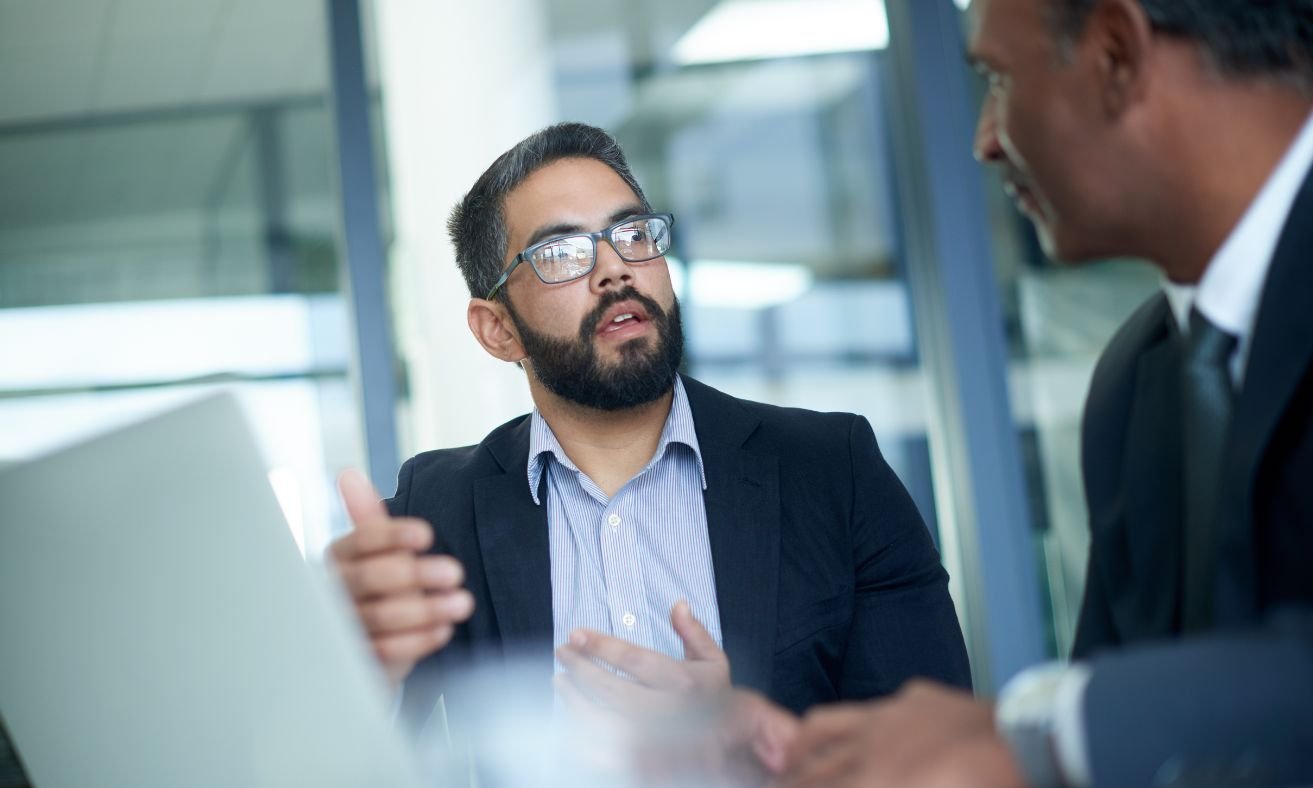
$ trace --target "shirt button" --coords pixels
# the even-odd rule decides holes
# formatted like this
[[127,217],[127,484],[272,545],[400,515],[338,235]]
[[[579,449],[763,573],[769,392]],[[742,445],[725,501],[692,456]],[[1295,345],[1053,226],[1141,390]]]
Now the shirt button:
[[633,628],[637,620],[635,615],[631,612],[627,612],[622,616],[622,621],[627,628]]
[[621,524],[622,520],[618,514],[612,513],[608,518],[607,522],[608,522],[610,526],[615,527],[619,526]]

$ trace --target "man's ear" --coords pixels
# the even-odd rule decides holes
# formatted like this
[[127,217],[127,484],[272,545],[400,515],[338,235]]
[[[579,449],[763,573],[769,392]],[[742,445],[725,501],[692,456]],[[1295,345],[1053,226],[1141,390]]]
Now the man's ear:
[[1087,23],[1085,34],[1085,45],[1095,47],[1097,78],[1104,112],[1109,119],[1117,119],[1146,96],[1149,87],[1150,61],[1154,43],[1154,33],[1151,22],[1138,0],[1104,0],[1096,4]]
[[500,303],[483,299],[475,298],[470,300],[467,309],[467,322],[471,331],[476,339],[489,354],[500,360],[508,362],[519,362],[526,357],[506,307]]

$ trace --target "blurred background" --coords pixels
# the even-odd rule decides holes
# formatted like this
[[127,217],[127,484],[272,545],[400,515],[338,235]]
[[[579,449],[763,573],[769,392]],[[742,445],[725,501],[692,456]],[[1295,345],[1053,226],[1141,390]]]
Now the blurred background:
[[332,485],[341,468],[362,465],[387,495],[401,460],[419,450],[477,442],[489,429],[531,407],[520,371],[485,357],[465,328],[465,292],[444,230],[447,211],[495,156],[532,131],[564,118],[603,126],[618,136],[655,208],[677,215],[675,270],[688,333],[688,374],[743,398],[864,414],[939,541],[981,689],[988,692],[1025,665],[1069,650],[1083,582],[1086,542],[1078,447],[1080,409],[1097,354],[1120,321],[1157,286],[1153,273],[1131,261],[1066,270],[1043,260],[1030,229],[969,154],[981,86],[963,61],[964,0],[283,0],[0,0],[0,463],[17,462],[220,386],[239,392],[265,450],[272,482],[303,552],[314,559],[345,525]]

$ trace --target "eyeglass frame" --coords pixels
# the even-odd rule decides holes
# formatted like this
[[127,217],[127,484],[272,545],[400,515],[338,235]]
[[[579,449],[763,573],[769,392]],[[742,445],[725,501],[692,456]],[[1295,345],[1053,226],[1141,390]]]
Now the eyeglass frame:
[[[535,243],[520,252],[490,290],[485,300],[492,300],[500,289],[505,285],[513,271],[523,262],[528,261],[536,276],[545,284],[562,284],[578,280],[585,277],[595,269],[597,262],[598,244],[604,240],[625,263],[645,263],[663,256],[664,252],[645,258],[634,260],[627,259],[616,246],[611,236],[614,231],[628,223],[643,219],[659,218],[667,223],[668,229],[673,235],[674,215],[669,213],[653,213],[649,214],[636,214],[625,218],[601,230],[593,232],[574,232],[551,237]],[[592,264],[584,271],[568,279],[548,282],[528,257],[530,253],[539,248],[568,239],[586,237],[592,240],[593,246]]]

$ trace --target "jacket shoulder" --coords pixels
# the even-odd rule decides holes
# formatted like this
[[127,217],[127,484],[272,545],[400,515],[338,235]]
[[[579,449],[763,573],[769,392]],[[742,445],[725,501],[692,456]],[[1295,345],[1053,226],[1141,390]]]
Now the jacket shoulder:
[[[415,455],[404,463],[399,473],[397,491],[387,503],[394,514],[412,513],[420,502],[427,501],[436,495],[451,496],[470,489],[473,480],[508,470],[498,458],[507,459],[507,447],[514,444],[527,425],[527,414],[501,425],[486,436],[480,443],[466,446],[425,451]],[[524,452],[527,459],[527,442]]]
[[847,440],[856,422],[863,417],[847,412],[822,412],[803,408],[774,405],[736,397],[686,377],[684,381],[700,434],[706,429],[715,430],[743,425],[750,430],[748,440],[753,443],[765,443],[785,446],[830,445],[837,439]]

